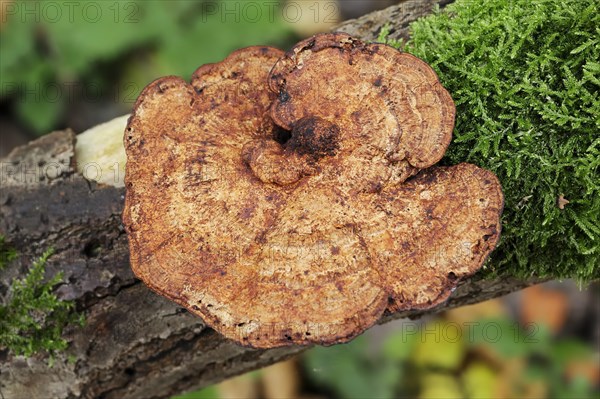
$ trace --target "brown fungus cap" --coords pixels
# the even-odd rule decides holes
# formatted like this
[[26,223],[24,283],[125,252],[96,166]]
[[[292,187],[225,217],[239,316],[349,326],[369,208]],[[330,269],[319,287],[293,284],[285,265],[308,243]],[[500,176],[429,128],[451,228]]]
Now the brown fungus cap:
[[[498,240],[503,199],[499,183],[492,173],[469,164],[427,168],[404,182],[409,176],[439,159],[449,139],[454,110],[452,101],[425,63],[385,46],[364,44],[341,34],[320,35],[295,47],[303,49],[312,42],[311,54],[292,62],[293,54],[266,47],[254,47],[236,51],[221,63],[199,67],[190,84],[173,76],[153,81],[140,95],[124,135],[127,156],[126,199],[123,221],[129,236],[131,264],[136,275],[156,291],[191,310],[222,334],[243,344],[265,348],[291,344],[346,342],[375,323],[387,308],[391,311],[431,307],[445,300],[460,279],[478,270]],[[325,73],[313,86],[302,83],[319,76],[318,69],[327,64],[345,76]],[[386,87],[386,100],[379,100],[381,88]],[[409,78],[390,78],[390,72]],[[348,107],[335,105],[344,98]],[[345,65],[364,65],[350,70]],[[373,78],[381,82],[363,84]],[[403,64],[399,71],[391,64]]]
[[[337,126],[342,133],[340,149],[347,157],[348,165],[363,181],[362,188],[400,182],[422,169],[437,163],[442,157],[450,141],[454,124],[455,108],[450,96],[440,83],[434,71],[423,61],[407,53],[403,53],[385,44],[365,43],[344,33],[317,35],[299,43],[276,63],[269,77],[269,86],[278,96],[272,107],[272,118],[278,125],[293,131],[305,117],[319,117]],[[366,169],[376,172],[369,176],[363,175]]]

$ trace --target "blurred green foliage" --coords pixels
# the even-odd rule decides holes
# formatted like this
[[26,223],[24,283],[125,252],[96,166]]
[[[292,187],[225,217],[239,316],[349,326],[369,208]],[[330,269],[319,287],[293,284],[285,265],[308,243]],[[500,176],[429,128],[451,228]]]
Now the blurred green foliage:
[[[596,393],[591,381],[583,377],[570,379],[566,372],[572,362],[594,362],[592,348],[580,341],[552,337],[542,325],[531,326],[534,330],[524,330],[516,323],[504,317],[490,319],[482,319],[466,323],[460,323],[449,320],[435,320],[418,328],[402,329],[390,335],[379,345],[374,345],[372,341],[361,336],[348,344],[313,348],[304,355],[304,364],[307,376],[320,390],[332,393],[334,398],[392,398],[407,397],[436,398],[467,398],[522,397],[528,392],[546,393],[535,397],[592,398]],[[414,327],[416,322],[407,322]]]
[[[19,1],[3,4],[3,21],[0,39],[0,83],[2,88],[1,97],[14,99],[15,111],[21,121],[40,134],[46,133],[57,126],[70,102],[75,100],[72,92],[86,90],[87,96],[96,99],[100,95],[116,96],[115,100],[130,106],[144,86],[156,78],[165,75],[178,75],[188,79],[195,69],[202,64],[221,60],[234,49],[251,45],[287,45],[291,37],[288,25],[283,22],[274,1],[237,2],[217,1],[159,0],[103,1],[84,0],[75,2],[63,1]],[[108,92],[107,86],[119,82],[116,94]]]
[[[574,278],[584,281],[600,278],[600,54],[600,14],[597,0],[459,0],[442,10],[411,24],[411,39],[404,48],[428,62],[436,71],[455,101],[457,108],[454,138],[442,162],[449,164],[470,162],[493,171],[501,181],[505,197],[501,242],[491,256],[492,272],[498,271],[520,277]],[[558,202],[562,196],[569,201],[561,210]]]
[[171,397],[171,399],[219,399],[220,397],[219,393],[215,385],[208,387],[201,390],[194,391],[184,394]]
[[336,345],[328,348],[322,347],[315,348],[308,352],[304,359],[304,365],[311,380],[319,386],[337,394],[342,398],[389,398],[394,397],[394,391],[398,378],[403,374],[399,363],[395,362],[383,352],[378,356],[373,356],[367,349],[368,345],[366,337],[362,336],[355,339],[352,344],[344,345]]

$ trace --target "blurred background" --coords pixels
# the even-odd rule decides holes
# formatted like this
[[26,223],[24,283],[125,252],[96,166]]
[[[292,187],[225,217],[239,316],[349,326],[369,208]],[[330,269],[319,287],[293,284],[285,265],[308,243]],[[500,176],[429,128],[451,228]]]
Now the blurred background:
[[0,157],[15,146],[53,130],[69,127],[79,133],[90,127],[129,112],[140,91],[155,78],[166,75],[176,75],[188,78],[200,64],[220,61],[234,49],[257,44],[287,48],[300,39],[320,31],[326,31],[342,20],[359,16],[395,3],[388,0],[366,1],[305,0],[284,2],[276,0],[244,1],[137,0],[127,1],[26,1],[0,0],[0,132]]
[[[137,96],[146,84],[163,75],[178,75],[188,79],[200,64],[219,61],[234,49],[251,45],[272,45],[286,49],[300,39],[321,31],[327,31],[341,21],[389,6],[396,1],[339,0],[265,1],[20,1],[0,0],[0,156],[7,154],[12,148],[53,130],[70,127],[77,133],[130,111]],[[385,398],[408,397],[437,398],[577,398],[600,397],[600,288],[598,284],[582,287],[571,281],[544,284],[495,300],[454,310],[419,320],[400,320],[376,327],[350,343],[327,348],[313,348],[292,359],[177,398]]]

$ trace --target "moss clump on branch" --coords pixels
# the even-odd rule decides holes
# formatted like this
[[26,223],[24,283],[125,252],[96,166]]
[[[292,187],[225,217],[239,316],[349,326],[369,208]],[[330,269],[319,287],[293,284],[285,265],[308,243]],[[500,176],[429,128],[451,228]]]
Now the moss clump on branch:
[[[0,305],[0,349],[7,348],[16,355],[30,356],[39,352],[48,352],[52,356],[56,351],[65,350],[68,344],[62,336],[63,329],[70,323],[82,324],[84,319],[73,311],[73,302],[60,300],[53,292],[53,288],[62,281],[62,272],[56,275],[48,281],[44,283],[45,264],[53,252],[50,248],[39,259],[34,262],[27,275],[22,279],[13,281],[5,304]],[[4,237],[0,236],[0,253],[3,259],[8,259],[4,254],[9,254],[11,260],[17,256],[15,251],[5,245]]]
[[597,0],[459,0],[448,7],[411,24],[411,38],[404,49],[429,62],[439,75],[441,82],[451,93],[458,108],[454,137],[443,162],[453,164],[467,161],[492,170],[500,178],[506,198],[502,239],[489,264],[491,272],[500,271],[522,277],[535,276],[587,280],[600,277],[600,23]]
[[17,253],[15,249],[6,243],[4,236],[0,235],[0,271],[4,269],[8,263],[17,258]]

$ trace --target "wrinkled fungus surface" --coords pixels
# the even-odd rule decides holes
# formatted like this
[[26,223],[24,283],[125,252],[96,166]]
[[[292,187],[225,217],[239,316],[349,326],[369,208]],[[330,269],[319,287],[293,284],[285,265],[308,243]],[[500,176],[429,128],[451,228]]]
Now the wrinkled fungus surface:
[[263,348],[292,344],[331,344],[349,340],[374,324],[385,311],[430,308],[446,300],[460,279],[477,271],[498,242],[503,199],[500,184],[492,173],[467,163],[449,167],[431,167],[442,157],[451,137],[455,109],[451,98],[430,67],[421,60],[382,44],[367,44],[343,34],[321,34],[300,43],[287,53],[268,47],[252,47],[236,51],[220,63],[199,67],[189,84],[178,77],[164,77],[153,82],[140,94],[125,132],[125,145],[128,159],[126,177],[127,194],[123,218],[129,238],[133,272],[152,289],[188,308],[220,333],[243,344]]

